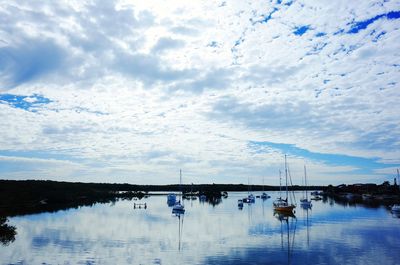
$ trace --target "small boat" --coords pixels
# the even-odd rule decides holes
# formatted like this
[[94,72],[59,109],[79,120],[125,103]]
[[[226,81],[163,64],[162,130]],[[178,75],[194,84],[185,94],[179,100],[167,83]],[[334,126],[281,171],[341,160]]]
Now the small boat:
[[311,208],[312,206],[312,204],[310,200],[305,199],[301,199],[300,202],[301,207],[304,208]]
[[185,212],[184,205],[183,206],[179,200],[178,202],[176,202],[172,209],[172,213],[177,214],[181,214]]
[[391,207],[391,211],[392,213],[396,213],[400,214],[400,204],[395,204]]
[[[182,214],[184,214],[185,210],[184,206],[185,205],[181,204],[182,194],[182,190],[180,193],[180,198],[175,204],[172,209],[172,213],[177,215]],[[180,169],[180,185],[181,187],[182,179],[182,172]]]
[[250,182],[248,178],[248,194],[247,198],[243,198],[243,202],[246,203],[255,203],[255,196],[251,193],[250,192]]
[[373,200],[375,197],[371,194],[362,194],[362,199],[365,200]]
[[238,201],[238,207],[241,208],[243,207],[243,201],[244,200],[240,199]]
[[263,192],[261,196],[261,199],[265,200],[269,198],[271,197],[269,196],[268,195],[268,194],[264,192],[264,176],[263,178]]
[[314,196],[310,199],[313,200],[317,201],[322,200],[322,197],[318,195]]
[[311,195],[315,196],[320,195],[320,192],[316,191],[313,191],[312,190]]
[[293,210],[296,206],[292,204],[289,204],[287,199],[278,198],[278,199],[273,202],[274,210],[277,212],[293,213]]
[[[293,209],[297,206],[293,204],[288,202],[289,195],[288,186],[288,171],[286,159],[286,154],[285,156],[285,167],[286,191],[286,198],[284,199],[281,197],[277,198],[273,203],[274,210],[277,212],[292,213]],[[281,180],[280,182],[280,193],[281,191]],[[280,175],[280,180],[281,178],[281,173]]]
[[[302,208],[310,208],[312,207],[311,200],[308,200],[308,192],[307,187],[308,189],[307,180],[306,167],[304,164],[304,184],[306,188],[305,191],[305,198],[304,196],[301,200],[300,198],[300,204]],[[303,192],[304,194],[304,191]]]
[[248,195],[247,200],[248,203],[255,203],[255,198],[253,194],[249,194],[251,195]]

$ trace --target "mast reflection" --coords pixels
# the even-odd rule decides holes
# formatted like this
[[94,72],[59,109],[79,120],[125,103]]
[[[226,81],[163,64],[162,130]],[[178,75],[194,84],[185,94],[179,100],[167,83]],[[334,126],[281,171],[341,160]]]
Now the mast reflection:
[[183,228],[184,214],[179,213],[175,213],[176,218],[177,216],[178,222],[178,251],[180,252],[182,249],[182,242]]
[[285,238],[284,240],[285,233],[284,229],[286,229],[286,237],[287,259],[287,263],[288,265],[292,264],[292,258],[293,254],[294,244],[296,229],[297,219],[295,215],[293,213],[289,212],[282,212],[274,211],[274,216],[280,221],[281,225],[281,247],[283,251],[285,248],[285,242],[284,244]]

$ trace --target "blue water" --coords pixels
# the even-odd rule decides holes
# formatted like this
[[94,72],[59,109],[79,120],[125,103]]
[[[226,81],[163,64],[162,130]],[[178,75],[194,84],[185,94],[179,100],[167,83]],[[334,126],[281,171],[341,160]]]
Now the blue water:
[[[228,198],[215,206],[195,200],[185,200],[186,213],[179,217],[173,215],[166,201],[166,196],[153,196],[137,201],[119,201],[114,204],[97,204],[92,207],[85,207],[52,213],[45,213],[9,218],[9,224],[18,228],[15,241],[6,246],[0,246],[0,264],[7,264],[353,264],[400,264],[400,218],[393,216],[385,207],[368,208],[361,205],[351,206],[341,205],[329,200],[313,202],[312,210],[303,210],[298,206],[294,217],[275,216],[271,204],[277,193],[270,192],[271,198],[265,201],[257,198],[255,203],[250,205],[245,204],[241,211],[237,206],[237,199],[244,197],[247,193],[231,193]],[[147,203],[147,209],[134,209],[133,202]]]

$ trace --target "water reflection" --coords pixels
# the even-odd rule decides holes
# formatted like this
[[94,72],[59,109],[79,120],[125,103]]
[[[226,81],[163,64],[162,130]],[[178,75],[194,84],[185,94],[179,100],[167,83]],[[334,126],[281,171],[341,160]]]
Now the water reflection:
[[391,212],[393,217],[398,218],[400,218],[400,212]]
[[178,221],[178,250],[180,253],[181,249],[181,244],[183,232],[183,228],[184,214],[178,213],[175,214],[175,215]]
[[7,224],[7,218],[3,216],[0,216],[0,240],[1,244],[6,245],[10,244],[10,243],[14,242],[16,234],[16,228],[13,226]]
[[[274,214],[271,200],[256,199],[255,204],[245,204],[242,211],[238,210],[237,201],[246,194],[230,193],[229,197],[215,207],[197,200],[186,204],[187,212],[183,215],[171,216],[171,209],[166,206],[166,196],[153,196],[140,201],[149,205],[146,210],[133,210],[134,201],[118,201],[114,204],[102,204],[70,210],[9,218],[9,224],[18,228],[18,234],[13,243],[1,247],[0,260],[5,264],[39,264],[43,263],[60,264],[209,264],[348,264],[396,264],[400,247],[400,219],[394,217],[384,208],[346,207],[336,204],[326,204],[321,201],[314,203],[312,210],[299,208],[296,217]],[[274,199],[278,194],[270,193]]]
[[[286,247],[287,255],[287,263],[288,265],[292,264],[292,260],[294,247],[294,243],[296,231],[296,228],[297,220],[293,213],[285,213],[275,211],[274,216],[280,221],[281,227],[280,225],[281,239],[281,247],[284,251]],[[283,230],[286,230],[286,241],[284,244],[285,231]]]
[[308,248],[310,245],[310,216],[309,216],[311,211],[311,207],[302,207],[303,209],[303,224],[306,228],[306,232],[307,244]]

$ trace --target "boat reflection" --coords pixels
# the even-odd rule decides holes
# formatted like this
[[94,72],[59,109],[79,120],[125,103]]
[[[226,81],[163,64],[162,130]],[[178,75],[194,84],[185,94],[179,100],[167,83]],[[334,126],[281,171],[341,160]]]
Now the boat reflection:
[[173,193],[169,193],[167,196],[167,203],[168,207],[171,207],[175,205],[176,201],[176,195]]
[[184,214],[180,213],[175,213],[176,218],[177,216],[178,222],[178,251],[180,252],[182,249],[182,243],[183,228]]
[[308,248],[310,244],[309,228],[310,226],[310,221],[309,214],[311,211],[311,206],[310,208],[304,207],[306,208],[302,207],[303,209],[303,216],[304,224],[306,227],[307,244]]
[[[296,231],[297,218],[296,217],[293,213],[289,212],[283,213],[285,212],[274,211],[274,216],[280,221],[281,225],[281,246],[282,250],[285,250],[285,246],[287,251],[287,263],[288,265],[292,264],[293,251],[294,247],[294,243]],[[285,238],[284,240],[285,234],[285,228],[286,230],[286,246],[285,245]]]
[[393,217],[396,218],[400,218],[400,212],[391,212]]

